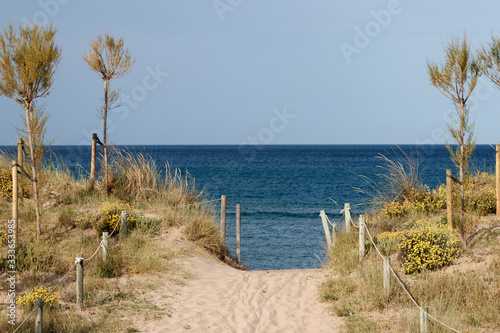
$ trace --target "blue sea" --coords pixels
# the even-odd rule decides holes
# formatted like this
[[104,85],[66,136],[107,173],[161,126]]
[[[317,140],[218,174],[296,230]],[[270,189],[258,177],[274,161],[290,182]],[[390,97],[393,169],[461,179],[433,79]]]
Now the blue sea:
[[[344,203],[350,203],[355,213],[360,213],[369,208],[370,196],[359,192],[356,188],[369,189],[365,177],[377,182],[385,164],[380,158],[381,154],[404,163],[405,159],[403,152],[418,163],[422,181],[432,188],[445,182],[445,169],[455,169],[445,146],[439,145],[410,146],[372,145],[291,145],[251,146],[177,146],[153,145],[128,147],[127,149],[151,155],[160,167],[168,163],[173,167],[189,173],[195,179],[197,188],[204,190],[208,198],[218,199],[222,194],[228,197],[228,242],[231,252],[235,253],[234,205],[242,204],[242,230],[241,251],[243,264],[251,270],[310,268],[320,268],[325,257],[325,239],[319,214],[320,210],[325,210],[331,221],[336,223],[341,217],[340,210]],[[77,174],[87,173],[90,168],[90,146],[53,146],[52,151],[57,155]],[[478,145],[470,163],[473,170],[494,171],[495,163],[495,148],[488,145]],[[217,214],[221,205],[216,205]]]

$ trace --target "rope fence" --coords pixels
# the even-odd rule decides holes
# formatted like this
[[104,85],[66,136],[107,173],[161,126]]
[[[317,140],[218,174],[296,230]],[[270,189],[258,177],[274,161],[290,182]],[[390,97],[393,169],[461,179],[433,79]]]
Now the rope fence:
[[[126,229],[126,218],[127,214],[124,210],[115,225],[112,231],[109,235],[103,235],[102,239],[96,249],[90,257],[85,259],[78,256],[75,258],[75,262],[65,275],[61,278],[57,284],[53,286],[47,295],[43,298],[41,302],[37,303],[34,308],[25,318],[21,323],[12,333],[16,333],[43,304],[47,298],[53,294],[60,285],[67,277],[77,266],[82,264],[82,262],[86,262],[92,260],[96,256],[100,249],[105,247],[104,242],[115,233],[119,225],[123,225],[121,230]],[[196,203],[170,207],[163,209],[154,210],[134,211],[134,214],[139,214],[149,212],[166,211],[164,210],[176,209],[186,207],[221,201],[221,199],[216,199],[212,200],[203,201]],[[81,293],[82,297],[81,301],[83,302],[83,290]],[[82,278],[81,284],[83,289],[83,275]],[[77,294],[77,302],[80,301]],[[77,284],[79,284],[78,277],[77,275]],[[105,248],[104,251],[108,251]]]
[[[347,233],[351,225],[360,230],[359,231],[360,239],[359,243],[360,247],[360,260],[361,262],[365,251],[364,249],[365,239],[365,230],[368,235],[370,242],[373,246],[378,254],[384,262],[384,287],[386,290],[386,295],[389,295],[390,289],[390,274],[392,273],[396,280],[413,303],[420,311],[420,332],[427,333],[427,322],[428,318],[450,330],[457,333],[462,333],[439,320],[434,316],[428,313],[428,308],[420,306],[391,265],[389,258],[383,256],[375,243],[370,231],[366,224],[364,215],[360,215],[359,223],[356,225],[350,215],[350,205],[346,204],[345,208],[339,212],[345,217],[345,227]],[[323,210],[319,213],[322,219],[324,228],[327,222],[332,226],[332,235],[325,228],[325,235],[329,246],[335,246],[336,234],[335,236],[337,224],[332,224]]]

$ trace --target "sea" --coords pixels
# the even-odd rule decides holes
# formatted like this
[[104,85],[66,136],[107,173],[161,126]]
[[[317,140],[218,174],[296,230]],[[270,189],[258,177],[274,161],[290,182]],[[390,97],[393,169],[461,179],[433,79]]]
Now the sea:
[[[383,175],[387,174],[385,157],[408,167],[408,161],[417,166],[421,181],[432,188],[445,182],[446,168],[456,171],[445,145],[256,145],[147,145],[119,148],[150,155],[160,168],[168,165],[190,175],[194,179],[197,189],[202,190],[206,200],[217,199],[226,194],[228,203],[227,215],[228,245],[231,252],[235,254],[235,204],[241,204],[241,248],[242,264],[251,270],[265,270],[319,268],[327,258],[325,249],[326,241],[319,213],[324,209],[331,222],[336,223],[343,217],[340,212],[345,203],[350,203],[354,214],[363,213],[372,208],[372,197],[380,187],[384,186]],[[85,177],[90,171],[91,146],[51,146],[52,153],[72,171],[76,177]],[[495,171],[495,146],[478,144],[470,161],[471,171]],[[220,203],[215,203],[213,207],[215,213],[220,214]],[[6,146],[0,149],[11,150],[15,148]]]

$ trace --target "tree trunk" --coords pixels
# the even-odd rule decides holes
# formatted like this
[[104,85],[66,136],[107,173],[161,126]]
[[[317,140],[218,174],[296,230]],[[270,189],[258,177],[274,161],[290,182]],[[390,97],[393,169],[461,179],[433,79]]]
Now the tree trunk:
[[39,203],[38,182],[38,178],[37,171],[36,167],[37,163],[35,155],[34,132],[33,134],[31,114],[32,104],[31,102],[26,102],[24,106],[26,117],[26,123],[28,134],[28,143],[30,151],[31,167],[33,183],[33,193],[35,204],[35,210],[37,233],[37,237],[41,237],[41,226],[40,207]]
[[466,160],[464,155],[464,151],[465,121],[465,102],[462,102],[460,106],[460,150],[459,169],[460,191],[461,216],[461,236],[463,245],[466,247],[467,245],[465,238],[465,206],[464,183],[464,175],[466,166],[465,163]]
[[107,134],[107,124],[108,102],[108,96],[109,84],[109,80],[105,79],[104,82],[104,100],[103,121],[104,121],[103,128],[103,136],[104,156],[105,186],[105,190],[106,194],[109,194],[109,190],[108,167],[108,152],[107,147],[108,149]]

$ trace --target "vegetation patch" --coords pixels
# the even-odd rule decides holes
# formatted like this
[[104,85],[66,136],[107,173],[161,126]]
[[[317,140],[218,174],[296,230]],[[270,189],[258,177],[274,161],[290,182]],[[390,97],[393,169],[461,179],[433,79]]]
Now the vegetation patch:
[[403,268],[406,273],[409,274],[423,270],[431,270],[443,267],[453,262],[453,260],[457,259],[460,253],[460,241],[453,231],[444,226],[439,225],[428,222],[419,221],[416,226],[404,233],[403,239],[399,246],[402,252],[404,259]]

